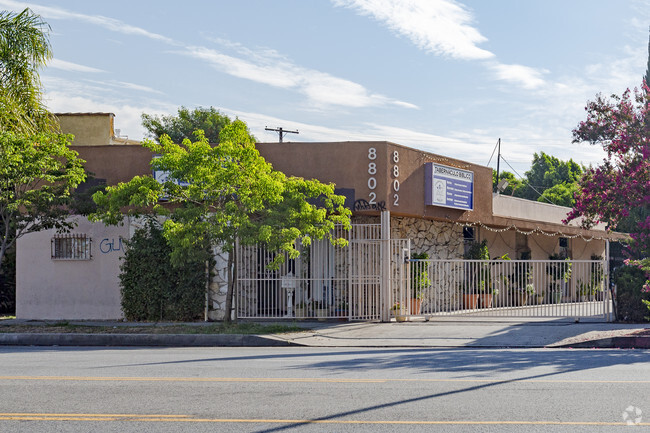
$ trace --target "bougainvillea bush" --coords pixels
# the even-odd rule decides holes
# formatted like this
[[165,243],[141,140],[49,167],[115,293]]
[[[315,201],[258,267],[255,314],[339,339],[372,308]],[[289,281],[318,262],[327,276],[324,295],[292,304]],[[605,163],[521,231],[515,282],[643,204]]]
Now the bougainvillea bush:
[[617,285],[616,304],[616,316],[619,320],[633,322],[640,322],[644,320],[648,320],[648,312],[646,308],[650,308],[650,264],[650,259],[645,259],[641,260],[625,260],[626,266],[621,267],[616,270],[613,276],[614,281]]
[[606,153],[606,157],[601,165],[587,170],[580,181],[574,208],[568,215],[565,222],[582,217],[582,225],[587,228],[598,222],[606,222],[609,228],[616,228],[618,224],[633,216],[637,220],[630,230],[633,241],[633,249],[645,256],[650,250],[650,168],[650,89],[644,82],[642,89],[626,90],[621,96],[613,95],[609,98],[605,98],[600,95],[586,106],[587,119],[579,124],[573,132],[573,143],[585,142],[602,146]]

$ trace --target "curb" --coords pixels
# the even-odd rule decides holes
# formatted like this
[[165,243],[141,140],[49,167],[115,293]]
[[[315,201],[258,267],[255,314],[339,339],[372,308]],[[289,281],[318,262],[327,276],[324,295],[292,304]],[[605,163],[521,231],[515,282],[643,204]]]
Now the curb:
[[620,336],[614,337],[586,341],[568,344],[553,347],[564,348],[612,348],[635,349],[650,349],[650,336]]
[[138,346],[169,347],[266,347],[299,346],[298,344],[278,338],[255,335],[233,334],[105,334],[76,334],[54,333],[20,333],[0,334],[0,345],[11,346]]

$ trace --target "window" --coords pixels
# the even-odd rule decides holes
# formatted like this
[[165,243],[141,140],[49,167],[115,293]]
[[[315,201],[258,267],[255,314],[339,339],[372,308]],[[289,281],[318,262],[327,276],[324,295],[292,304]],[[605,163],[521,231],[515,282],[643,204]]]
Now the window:
[[464,255],[467,255],[473,243],[478,241],[477,240],[476,235],[474,227],[463,227],[464,249]]
[[559,255],[563,258],[570,258],[571,256],[571,252],[569,243],[569,239],[565,237],[560,237],[559,240]]
[[54,260],[89,260],[92,258],[91,249],[92,239],[84,234],[63,234],[54,236],[51,240],[51,258]]
[[515,232],[515,242],[516,258],[522,260],[529,260],[531,257],[531,250],[528,245],[528,237],[525,233]]

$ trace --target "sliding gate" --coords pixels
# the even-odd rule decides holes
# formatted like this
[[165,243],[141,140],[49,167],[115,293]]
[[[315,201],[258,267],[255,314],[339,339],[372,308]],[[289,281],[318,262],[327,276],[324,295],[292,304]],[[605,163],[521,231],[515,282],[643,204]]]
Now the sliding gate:
[[451,316],[541,317],[565,317],[609,320],[612,307],[607,276],[607,262],[600,260],[497,260],[484,261],[478,260],[409,260],[401,274],[403,291],[394,298],[393,316],[423,315],[428,317]]

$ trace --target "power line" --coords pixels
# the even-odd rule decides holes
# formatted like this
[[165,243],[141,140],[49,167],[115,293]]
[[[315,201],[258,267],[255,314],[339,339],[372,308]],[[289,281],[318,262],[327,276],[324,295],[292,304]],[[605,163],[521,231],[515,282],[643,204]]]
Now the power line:
[[[522,176],[509,164],[505,158],[501,157],[506,164],[511,168],[514,173],[515,174],[519,177],[521,181],[527,185],[541,197],[544,195],[541,193],[535,188]],[[548,197],[544,197],[545,200],[549,203],[554,205],[558,205],[557,204],[552,202]]]
[[497,148],[500,144],[500,137],[494,147],[494,148],[489,160],[487,164],[487,166],[489,166],[493,156]]
[[265,126],[265,130],[269,131],[278,132],[279,138],[279,143],[283,143],[283,138],[285,134],[290,133],[299,134],[299,130],[292,131],[286,130],[281,127],[278,127],[274,129],[266,127]]

